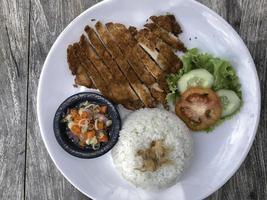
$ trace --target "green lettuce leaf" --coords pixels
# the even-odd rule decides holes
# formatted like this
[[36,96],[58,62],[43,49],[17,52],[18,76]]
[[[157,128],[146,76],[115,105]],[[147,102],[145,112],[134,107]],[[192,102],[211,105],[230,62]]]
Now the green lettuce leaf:
[[240,86],[239,80],[234,69],[233,69],[231,65],[228,61],[218,58],[206,53],[200,53],[198,49],[194,48],[186,52],[182,58],[181,57],[183,64],[183,68],[179,72],[175,74],[171,74],[167,76],[167,81],[170,90],[172,94],[179,95],[177,86],[177,82],[183,74],[187,73],[194,69],[198,69],[201,68],[205,69],[211,73],[214,77],[214,84],[212,89],[216,91],[222,89],[227,89],[235,91],[242,100],[241,84]]

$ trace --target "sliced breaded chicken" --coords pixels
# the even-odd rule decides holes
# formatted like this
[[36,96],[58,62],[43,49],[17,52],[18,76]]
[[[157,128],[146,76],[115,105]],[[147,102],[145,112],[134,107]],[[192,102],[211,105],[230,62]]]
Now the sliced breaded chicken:
[[69,45],[67,49],[67,60],[69,68],[72,74],[72,75],[76,75],[77,73],[78,67],[79,69],[78,65],[79,67],[79,62],[76,58],[74,50],[73,45]]
[[76,58],[74,54],[74,51],[72,45],[69,45],[68,49],[67,47],[67,60],[69,67],[71,70],[73,75],[75,75],[75,84],[82,86],[84,86],[90,88],[94,88],[94,86],[92,80],[91,81],[90,76],[88,76],[85,69],[81,66],[79,61]]
[[141,82],[129,64],[120,50],[117,44],[113,39],[106,29],[104,25],[100,22],[97,22],[95,26],[96,29],[101,39],[102,40],[114,59],[115,59],[121,70],[124,74],[134,90],[142,101],[146,107],[155,107],[155,99],[152,97],[150,92],[147,87],[143,84]]
[[149,24],[145,24],[144,26],[151,30],[154,34],[165,42],[170,46],[176,50],[182,51],[185,52],[186,50],[186,49],[183,43],[179,38],[175,36],[171,33],[159,27],[157,24],[153,23],[147,23]]
[[103,95],[116,103],[120,103],[127,108],[134,110],[143,107],[155,107],[157,102],[166,104],[166,95],[169,90],[166,81],[166,74],[172,72],[177,72],[180,68],[182,63],[173,50],[178,50],[185,51],[186,49],[183,44],[176,36],[182,32],[180,27],[173,15],[168,15],[164,16],[154,16],[150,17],[152,23],[145,24],[145,28],[139,31],[134,27],[127,28],[122,24],[116,24],[110,23],[105,26],[98,21],[95,26],[96,30],[88,26],[84,27],[88,37],[83,35],[78,43],[71,45],[68,49],[68,61],[70,70],[75,77],[75,83],[81,85],[88,87],[95,87],[101,91]]
[[154,61],[161,69],[161,70],[165,72],[168,69],[169,65],[168,61],[165,59],[163,55],[160,55],[156,48],[157,38],[154,34],[150,34],[152,33],[147,29],[142,29],[138,31],[136,28],[137,27],[130,26],[128,29],[130,34],[138,41],[138,43],[142,48]]
[[91,61],[94,66],[94,67],[98,72],[101,77],[105,82],[108,87],[108,88],[112,94],[112,99],[110,99],[116,103],[124,105],[127,108],[132,109],[136,107],[135,102],[128,96],[128,92],[124,88],[122,84],[118,82],[114,81],[112,75],[107,67],[102,61],[102,60],[96,53],[89,42],[84,35],[82,35],[79,43],[81,47],[85,53],[86,57]]
[[74,45],[77,57],[80,61],[80,65],[87,71],[87,73],[90,77],[96,86],[104,96],[105,96],[111,100],[115,103],[121,104],[125,106],[126,108],[131,109],[136,109],[136,107],[133,107],[131,100],[130,101],[128,96],[123,95],[123,92],[118,85],[112,83],[106,79],[104,78],[106,77],[101,76],[102,71],[100,69],[100,72],[96,69],[94,65],[88,57],[85,47],[81,45]]
[[77,85],[84,86],[88,88],[95,88],[95,87],[91,79],[87,77],[89,76],[86,75],[86,70],[85,70],[80,66],[79,68],[78,66],[77,73],[75,79],[75,84]]
[[126,41],[136,54],[138,58],[139,59],[143,62],[149,72],[157,79],[164,73],[162,69],[155,63],[153,59],[151,59],[149,55],[138,45],[138,41],[133,37],[131,33],[123,24],[115,23],[114,25],[117,30],[122,36],[122,38]]
[[174,15],[168,14],[167,15],[157,16],[151,16],[150,19],[160,27],[164,29],[169,32],[173,33],[175,36],[179,36],[177,35],[183,32],[182,31],[181,27],[176,20]]
[[182,63],[180,59],[179,58],[165,42],[163,42],[161,41],[157,43],[157,49],[159,50],[166,60],[168,60],[171,65],[171,66],[168,71],[173,73],[177,73],[182,67]]
[[159,65],[161,65],[165,72],[168,73],[172,72],[174,73],[178,71],[181,67],[182,63],[179,58],[172,50],[172,48],[163,41],[153,32],[148,29],[141,29],[136,36],[138,40],[140,45],[149,53],[154,60],[158,62]]
[[113,77],[116,81],[123,82],[123,83],[126,82],[128,83],[127,79],[125,77],[121,71],[117,64],[113,59],[108,51],[105,47],[103,43],[102,43],[94,29],[88,26],[85,27],[85,32],[86,32],[89,39],[98,55],[102,58],[103,61],[112,73]]
[[[139,57],[135,47],[136,46],[138,45],[137,41],[134,40],[130,38],[129,37],[127,41],[126,35],[121,29],[123,25],[116,24],[118,25],[116,25],[112,23],[110,23],[106,24],[106,25],[108,29],[115,39],[115,40],[119,45],[121,49],[124,53],[125,54],[127,59],[135,70],[141,80],[145,81],[144,82],[150,90],[153,97],[159,102],[163,104],[167,103],[166,102],[166,92],[160,86],[153,77],[151,73],[147,70],[142,61]],[[151,82],[145,79],[149,77],[153,78]],[[146,73],[147,77],[143,77]],[[125,27],[124,28],[127,30]]]
[[94,67],[92,63],[88,60],[83,50],[78,43],[74,43],[72,47],[73,49],[73,54],[75,58],[79,64],[79,66],[83,67],[84,71],[85,69],[87,74],[93,82],[96,87],[100,90],[103,95],[110,99],[113,97],[111,93],[108,89],[108,85],[106,83],[101,77],[97,71]]
[[162,70],[166,72],[167,71],[172,67],[168,60],[164,58],[164,57],[157,49],[157,43],[160,42],[159,38],[150,31],[151,30],[146,29],[143,29],[139,30],[136,36],[136,40],[137,39],[139,44],[154,60],[161,68]]
[[129,42],[129,46],[130,45],[135,49],[140,60],[142,60],[145,65],[150,73],[155,77],[161,88],[162,88],[167,92],[169,92],[169,90],[168,86],[166,82],[166,74],[154,60],[154,59],[150,57],[148,53],[139,45],[137,40],[136,40],[135,36],[137,33],[137,29],[134,27],[129,27],[128,29],[122,24],[117,23],[115,24],[117,29],[124,33],[123,38]]
[[150,91],[155,99],[165,107],[167,107],[167,98],[166,100],[167,93],[166,91],[162,89],[162,88],[158,82],[154,83],[154,84],[149,86]]
[[89,39],[98,55],[109,69],[114,79],[113,81],[117,84],[119,84],[119,87],[125,92],[123,92],[128,99],[129,102],[131,102],[132,108],[130,109],[138,109],[144,106],[143,105],[143,104],[135,92],[131,87],[128,81],[124,75],[121,71],[117,64],[113,59],[101,41],[96,33],[92,27],[86,26],[85,28],[85,32],[86,32]]
[[87,55],[87,58],[92,62],[96,69],[102,77],[106,79],[107,81],[112,83],[113,82],[113,78],[112,75],[109,70],[96,53],[87,39],[83,34],[80,38],[79,45],[80,43],[81,47],[84,51],[85,55]]
[[[150,57],[139,45],[137,40],[133,37],[127,28],[122,24],[117,23],[115,24],[111,23],[107,26],[111,27],[108,29],[116,29],[115,33],[112,34],[117,34],[118,39],[119,38],[123,38],[124,42],[130,46],[134,55],[132,55],[136,57],[141,61],[142,61],[145,66],[150,73],[156,78],[155,83],[149,86],[152,96],[158,101],[163,104],[167,103],[166,102],[166,96],[167,92],[169,92],[168,86],[166,82],[166,76],[164,71],[160,69],[160,68]],[[110,32],[114,32],[114,30],[112,31]]]
[[124,36],[121,31],[119,31],[113,23],[107,23],[106,26],[108,30],[111,34],[121,50],[123,54],[126,58],[141,81],[147,85],[148,86],[154,83],[155,83],[155,79],[152,75],[147,69],[144,65],[143,63],[138,57],[137,53],[133,47],[132,48],[133,44],[129,44],[129,41],[127,41],[123,38]]

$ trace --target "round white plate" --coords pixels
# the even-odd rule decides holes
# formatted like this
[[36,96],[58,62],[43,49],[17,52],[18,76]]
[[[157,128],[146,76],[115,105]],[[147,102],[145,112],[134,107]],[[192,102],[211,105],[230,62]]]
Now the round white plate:
[[[181,200],[186,199],[191,200],[204,198],[214,192],[230,178],[239,167],[245,158],[252,144],[258,126],[260,109],[260,92],[258,78],[253,61],[249,52],[241,39],[229,24],[208,8],[192,0],[107,0],[96,5],[81,14],[61,33],[49,53],[45,62],[39,82],[37,106],[39,123],[43,140],[52,159],[58,168],[69,181],[82,192],[93,199],[135,200],[142,199],[160,200],[177,199]],[[166,12],[173,13],[181,24],[184,31],[181,37],[188,48],[197,47],[204,52],[209,52],[217,56],[229,60],[237,71],[241,81],[244,100],[244,105],[238,114],[218,127],[211,133],[193,133],[195,153],[191,166],[186,170],[181,181],[172,187],[159,192],[149,192],[135,187],[123,179],[113,166],[110,152],[101,157],[94,159],[80,159],[72,156],[63,150],[56,141],[53,131],[53,118],[56,110],[62,101],[71,95],[86,90],[82,88],[76,88],[72,86],[74,78],[69,71],[66,56],[66,50],[68,45],[79,40],[85,26],[91,23],[92,18],[106,22],[118,22],[139,27],[143,25],[149,16],[154,15],[165,14]]]

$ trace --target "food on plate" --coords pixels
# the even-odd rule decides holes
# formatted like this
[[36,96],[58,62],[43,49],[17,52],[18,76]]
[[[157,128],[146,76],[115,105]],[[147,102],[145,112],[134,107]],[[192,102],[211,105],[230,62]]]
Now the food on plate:
[[73,139],[73,141],[81,147],[90,146],[95,150],[99,149],[101,143],[105,143],[109,141],[109,137],[108,135],[109,129],[112,124],[112,119],[108,115],[108,109],[107,105],[100,105],[86,101],[80,104],[76,107],[68,109],[68,110],[62,121],[63,123],[67,123],[67,130],[69,137]]
[[148,23],[144,25],[146,28],[150,29],[151,33],[156,36],[167,44],[175,50],[179,50],[185,52],[186,50],[186,49],[183,43],[175,36],[171,33],[165,30],[156,24],[154,23]]
[[151,16],[150,19],[156,24],[160,27],[169,32],[175,35],[175,36],[179,36],[177,35],[183,32],[182,31],[181,27],[177,21],[176,20],[174,16],[175,15],[167,14],[166,15],[156,16]]
[[206,88],[211,88],[213,84],[214,80],[214,79],[213,75],[206,70],[204,69],[195,69],[183,75],[178,81],[178,89],[181,94],[186,91],[189,87],[195,87],[199,86]]
[[238,96],[240,98],[242,97],[241,86],[239,82],[239,79],[235,71],[228,61],[222,60],[224,59],[217,58],[209,54],[204,53],[200,53],[198,49],[195,48],[188,51],[182,56],[183,68],[175,73],[168,75],[167,81],[171,92],[170,94],[175,94],[175,97],[179,96],[178,86],[177,83],[184,74],[188,73],[193,70],[198,69],[204,69],[214,76],[214,81],[212,87],[213,90],[217,91],[221,89],[226,89],[233,90]]
[[[175,73],[168,75],[167,80],[170,91],[167,96],[168,102],[171,104],[176,104],[176,114],[183,119],[192,130],[212,130],[215,126],[215,125],[232,116],[239,110],[242,104],[242,97],[241,86],[239,82],[239,79],[235,71],[228,61],[215,57],[209,54],[201,53],[195,48],[188,51],[182,56],[183,68]],[[210,121],[205,116],[202,120],[196,119],[188,119],[196,117],[196,108],[192,114],[192,109],[184,108],[188,106],[188,102],[186,102],[187,106],[184,105],[185,97],[196,90],[210,91],[207,93],[212,95],[213,99],[216,99],[216,105],[220,104],[222,111],[217,110],[214,114],[213,112]],[[201,121],[201,123],[198,126],[196,121]],[[202,97],[198,100],[204,100]],[[218,117],[218,113],[220,113],[219,119]],[[220,99],[218,102],[218,96]]]
[[[67,59],[70,70],[75,77],[75,84],[97,89],[108,99],[133,111],[125,118],[121,132],[120,116],[115,108],[111,107],[114,111],[118,121],[114,138],[112,138],[112,128],[116,121],[112,119],[107,105],[95,103],[90,101],[83,101],[76,106],[71,106],[64,115],[62,121],[66,126],[68,138],[82,150],[93,149],[93,153],[104,151],[108,152],[118,140],[111,153],[114,165],[124,178],[136,186],[146,189],[161,189],[173,185],[178,181],[189,164],[193,154],[193,142],[190,129],[194,131],[211,130],[222,121],[234,115],[242,105],[242,97],[241,86],[235,71],[229,62],[205,53],[200,53],[198,49],[187,49],[178,36],[182,31],[181,27],[172,14],[157,16],[151,16],[140,30],[133,26],[126,26],[120,23],[109,22],[104,24],[97,20],[93,26],[87,25],[84,29],[85,33],[81,35],[79,41],[69,45],[67,51]],[[54,125],[55,134],[59,142],[66,151],[79,157],[88,158],[96,157],[96,155],[87,155],[80,151],[74,153],[73,146],[67,146],[66,137],[62,139],[60,133],[62,126]],[[161,103],[166,109],[168,104],[175,108],[175,114],[164,109],[155,108]]]
[[[111,22],[104,24],[98,21],[92,26],[87,25],[85,28],[85,34],[81,35],[79,42],[69,45],[67,51],[67,57],[70,70],[75,77],[75,84],[97,89],[106,97],[115,103],[123,105],[126,109],[135,110],[146,107],[153,108],[161,104],[166,108],[172,107],[176,107],[176,114],[193,130],[211,130],[223,120],[234,115],[238,111],[242,104],[242,96],[240,83],[235,71],[228,61],[204,53],[200,53],[198,49],[187,49],[179,38],[179,34],[182,33],[181,27],[172,14],[157,16],[151,16],[146,22],[143,28],[139,29],[133,26],[127,27],[120,23]],[[199,98],[194,98],[194,102],[190,102],[192,105],[188,108],[189,104],[185,96],[197,91],[207,92],[209,94],[205,98],[198,94]],[[211,103],[206,102],[210,97],[215,103],[216,112],[210,112]],[[200,100],[203,106],[196,110]],[[181,59],[175,51],[182,53]],[[204,104],[209,106],[204,108]],[[204,110],[208,113],[203,114]]]
[[193,153],[193,141],[189,130],[185,124],[174,114],[165,110],[156,108],[144,108],[136,111],[130,114],[125,120],[121,131],[119,140],[112,150],[113,163],[117,169],[125,179],[139,187],[150,189],[165,188],[176,183],[189,163]]
[[100,21],[96,22],[95,27],[85,26],[85,34],[80,37],[80,41],[70,45],[67,50],[67,57],[70,70],[75,77],[75,84],[87,87],[99,89],[102,94],[114,102],[122,105],[128,109],[135,110],[144,107],[155,107],[159,104],[167,105],[166,96],[169,90],[166,80],[166,75],[170,72],[176,72],[181,69],[182,65],[181,61],[174,51],[185,51],[186,49],[183,44],[178,38],[178,34],[182,32],[181,28],[173,15],[164,15],[162,16],[152,16],[149,23],[145,25],[145,28],[138,30],[134,27],[127,28],[124,24],[110,22],[104,25]]
[[140,46],[145,50],[147,54],[149,54],[151,58],[153,58],[160,68],[167,73],[171,72],[175,72],[181,68],[182,67],[182,63],[178,56],[173,52],[172,48],[158,37],[158,35],[154,34],[150,29],[146,28],[144,28],[137,32],[137,34],[133,36],[137,39],[137,40]]
[[170,151],[172,150],[164,145],[164,140],[160,139],[162,140],[152,140],[151,144],[150,144],[149,148],[145,149],[140,149],[137,151],[137,155],[142,157],[143,163],[141,167],[136,169],[142,170],[140,171],[144,172],[149,171],[153,172],[160,168],[161,166],[165,165],[172,164],[173,161],[169,158],[168,159]]
[[237,95],[234,91],[230,90],[229,90],[222,89],[217,91],[217,95],[220,97],[222,106],[222,117],[228,116],[233,114],[234,113],[240,108],[241,102],[240,98]]
[[82,92],[71,96],[64,101],[58,108],[55,114],[53,122],[53,128],[55,135],[55,137],[60,146],[67,152],[74,156],[81,158],[95,158],[101,156],[110,150],[117,143],[119,136],[119,132],[121,128],[121,119],[117,108],[107,99],[102,95],[95,92]]
[[204,130],[217,123],[221,116],[222,109],[220,99],[218,95],[212,90],[208,88],[194,87],[188,89],[182,94],[180,98],[177,102],[175,107],[175,111],[178,116],[186,123],[189,128],[196,131],[200,130]]

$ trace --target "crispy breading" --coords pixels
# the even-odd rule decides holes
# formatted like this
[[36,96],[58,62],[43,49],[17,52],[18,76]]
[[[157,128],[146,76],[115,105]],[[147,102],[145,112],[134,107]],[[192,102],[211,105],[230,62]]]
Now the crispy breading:
[[84,86],[88,88],[95,88],[95,87],[91,79],[87,77],[89,76],[86,75],[86,71],[81,67],[78,67],[77,72],[75,79],[75,81],[74,79],[76,85]]
[[149,55],[140,47],[137,40],[133,37],[131,33],[123,24],[122,24],[117,23],[113,24],[117,30],[122,36],[122,38],[126,41],[136,54],[137,57],[142,61],[149,72],[157,79],[164,73],[162,69],[155,63],[153,59],[151,59]]
[[150,19],[160,27],[164,29],[169,32],[173,33],[175,36],[179,36],[177,35],[183,32],[182,31],[181,27],[177,21],[174,15],[168,14],[167,15],[155,16],[151,16]]
[[81,67],[83,67],[87,74],[93,82],[96,87],[100,90],[103,95],[110,99],[112,99],[113,98],[112,93],[108,90],[108,86],[104,80],[101,77],[90,61],[90,60],[87,59],[85,54],[83,50],[80,46],[79,43],[74,43],[72,46],[73,56],[74,54],[75,58]]
[[75,78],[75,84],[83,86],[90,88],[94,88],[95,87],[92,81],[88,75],[87,74],[85,69],[81,66],[79,61],[76,58],[74,54],[73,47],[72,45],[69,45],[67,49],[67,61],[72,72],[72,74],[76,75]]
[[148,89],[138,78],[134,71],[128,63],[118,46],[118,45],[113,39],[104,26],[101,22],[97,22],[95,26],[96,30],[103,42],[104,42],[106,47],[116,61],[121,70],[124,74],[134,90],[142,101],[146,107],[154,107],[156,104],[155,100],[151,95],[150,91]]
[[158,37],[165,42],[170,46],[176,50],[182,51],[185,52],[186,50],[186,49],[183,43],[179,38],[175,36],[171,33],[161,28],[154,23],[150,23],[143,25],[146,27]]
[[154,60],[160,66],[163,71],[168,72],[171,67],[172,67],[171,64],[157,48],[157,42],[158,44],[161,40],[154,34],[149,30],[147,29],[143,29],[139,30],[136,36],[137,41],[138,39],[139,44]]
[[182,63],[180,59],[179,58],[166,43],[162,42],[158,42],[157,44],[157,48],[168,62],[169,62],[171,66],[168,70],[168,72],[176,73],[181,69],[182,65]]
[[[119,31],[113,23],[107,23],[106,26],[109,31],[118,45],[122,52],[125,57],[139,78],[144,84],[149,85],[155,83],[155,79],[152,75],[147,69],[144,65],[142,61],[139,59],[138,58],[137,52],[135,50],[129,42],[124,40],[122,32]],[[132,42],[134,41],[129,41]]]
[[164,16],[150,16],[152,23],[144,24],[145,28],[138,30],[134,27],[127,28],[125,25],[118,23],[107,23],[105,27],[100,21],[96,22],[95,27],[85,26],[86,35],[81,35],[79,43],[75,43],[69,46],[67,50],[67,59],[70,71],[75,77],[75,83],[86,87],[99,89],[101,93],[115,103],[120,104],[129,109],[134,110],[144,107],[155,107],[158,102],[166,106],[166,96],[169,91],[168,85],[166,81],[166,75],[180,70],[182,66],[182,62],[173,50],[187,51],[184,45],[178,38],[178,34],[182,32],[181,28],[173,15],[166,15]]
[[110,54],[105,47],[94,30],[94,29],[88,26],[85,27],[85,33],[86,31],[87,35],[95,50],[99,56],[109,69],[113,76],[114,80],[119,86],[126,93],[125,96],[127,96],[129,100],[129,102],[132,102],[133,107],[136,109],[143,107],[143,104],[133,89],[130,85],[127,79],[121,71],[119,67],[115,61],[113,59]]
[[[147,73],[151,76],[153,75],[148,71],[146,67],[140,58],[139,51],[138,53],[137,49],[141,49],[143,51],[136,40],[132,37],[130,33],[127,32],[127,28],[123,25],[122,24],[118,24],[108,23],[106,25],[111,34],[114,36],[120,45],[120,47],[124,49],[124,51],[128,51],[125,53],[130,55],[126,56],[129,62],[133,62],[133,57],[135,61],[133,64],[138,61],[139,62],[136,69],[137,70],[143,73],[146,73]],[[163,86],[156,81],[158,80],[153,78],[153,82],[144,81],[144,82],[150,90],[151,93],[154,98],[159,102],[163,104],[167,103],[166,102],[166,93]],[[137,73],[141,80],[143,79],[142,76]],[[145,69],[147,70],[144,72],[144,68]],[[151,60],[149,57],[147,58]]]

